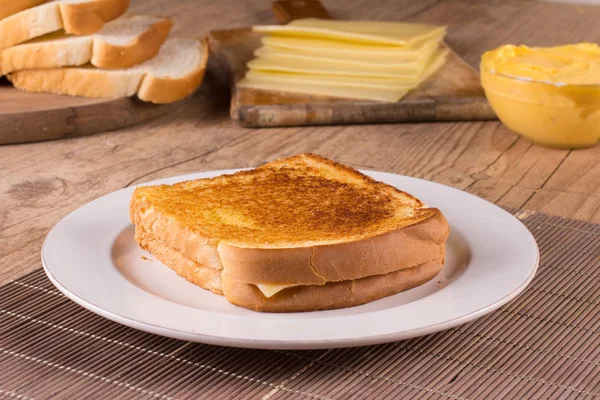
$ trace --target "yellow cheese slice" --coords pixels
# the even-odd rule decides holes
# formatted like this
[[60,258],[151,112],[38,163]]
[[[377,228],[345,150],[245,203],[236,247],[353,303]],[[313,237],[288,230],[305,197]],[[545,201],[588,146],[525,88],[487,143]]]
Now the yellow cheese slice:
[[345,87],[293,82],[279,82],[264,80],[256,80],[245,78],[238,82],[237,86],[257,89],[279,91],[299,93],[332,97],[360,99],[388,102],[396,102],[406,95],[410,89],[399,89],[394,91],[368,88]]
[[[245,78],[236,83],[238,87],[319,95],[334,97],[370,100],[389,102],[397,102],[411,90],[438,70],[444,63],[448,52],[447,48],[438,51],[419,80],[407,81],[402,82],[397,79],[391,80],[396,82],[396,87],[389,87],[384,89],[376,85],[370,86],[368,81],[377,82],[378,78],[369,78],[320,75],[300,74],[249,70]],[[388,78],[381,81],[391,81]]]
[[423,57],[427,58],[436,49],[443,38],[445,32],[441,32],[438,36],[432,38],[426,41],[407,47],[372,45],[326,40],[303,38],[271,36],[265,36],[261,39],[261,43],[266,47],[297,51],[299,53],[320,56],[324,55],[334,57],[354,59],[356,57],[369,57],[370,60],[377,62],[386,62],[413,61]]
[[422,57],[411,60],[401,61],[386,59],[376,59],[375,57],[355,56],[344,56],[324,54],[315,55],[297,52],[298,51],[263,46],[255,51],[255,55],[260,58],[287,57],[298,60],[313,60],[318,62],[322,62],[326,61],[332,64],[336,64],[341,66],[352,65],[371,67],[386,71],[403,71],[421,73],[428,62],[431,56],[435,52],[436,47],[427,50],[429,52]]
[[323,85],[330,86],[367,88],[391,91],[402,90],[409,90],[415,85],[412,83],[402,82],[392,78],[351,77],[345,76],[336,76],[309,74],[301,74],[255,70],[249,70],[246,75],[246,78],[252,81],[265,81],[276,82]]
[[[401,82],[415,82],[425,75],[425,68],[421,67],[418,69],[411,65],[404,67],[392,67],[385,68],[354,64],[339,60],[308,58],[307,57],[288,54],[282,55],[278,54],[258,58],[250,61],[247,66],[251,70],[274,71],[293,73],[344,76],[393,78]],[[438,50],[434,56],[432,63],[436,60],[442,58],[441,65],[447,52],[444,50]]]
[[286,289],[287,288],[295,286],[293,285],[282,285],[262,284],[256,284],[257,288],[262,292],[265,297],[269,298],[271,297],[282,290]]
[[384,45],[408,46],[431,38],[445,31],[447,27],[439,26],[394,22],[362,21],[341,21],[310,18],[295,20],[286,25],[276,25],[254,26],[254,31],[271,35],[327,39],[331,39],[349,42]]
[[346,61],[333,60],[329,59],[319,59],[308,57],[289,54],[275,54],[267,56],[262,56],[250,61],[247,65],[250,70],[264,70],[312,74],[317,74],[341,76],[380,77],[389,78],[394,78],[409,82],[417,80],[421,76],[422,71],[411,65],[405,67],[393,68],[382,68],[375,66],[356,64],[351,64]]

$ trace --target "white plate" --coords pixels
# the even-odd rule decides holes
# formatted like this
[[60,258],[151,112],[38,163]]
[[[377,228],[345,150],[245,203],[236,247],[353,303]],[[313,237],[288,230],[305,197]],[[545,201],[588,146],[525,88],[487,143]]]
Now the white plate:
[[[137,246],[133,239],[133,228],[128,219],[128,206],[133,187],[118,191],[91,202],[68,215],[50,231],[43,246],[42,260],[45,271],[56,287],[71,299],[86,308],[109,319],[140,330],[184,340],[227,346],[274,349],[307,349],[358,346],[400,340],[436,332],[465,323],[499,308],[520,293],[532,279],[537,268],[539,255],[536,243],[529,231],[515,218],[500,208],[475,196],[449,187],[423,180],[387,173],[364,171],[368,175],[413,194],[431,206],[441,209],[452,227],[447,246],[446,265],[437,277],[423,286],[358,307],[328,311],[276,314],[255,312],[229,304],[224,298],[204,290],[186,281]],[[146,184],[171,183],[183,180],[211,177],[236,171],[228,170],[185,175]]]

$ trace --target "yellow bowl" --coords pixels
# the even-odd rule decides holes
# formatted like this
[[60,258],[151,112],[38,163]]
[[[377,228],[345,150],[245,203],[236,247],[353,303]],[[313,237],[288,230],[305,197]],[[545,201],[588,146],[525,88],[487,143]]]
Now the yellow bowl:
[[566,85],[560,86],[555,84],[533,81],[529,81],[492,72],[481,66],[481,82],[488,100],[498,117],[507,127],[541,145],[562,148],[577,148],[594,146],[600,139],[600,85]]

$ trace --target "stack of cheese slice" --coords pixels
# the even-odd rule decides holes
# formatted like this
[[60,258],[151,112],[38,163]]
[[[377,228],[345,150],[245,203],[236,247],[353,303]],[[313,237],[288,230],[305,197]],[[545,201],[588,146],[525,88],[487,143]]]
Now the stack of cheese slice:
[[340,21],[316,19],[300,19],[283,26],[254,26],[254,31],[266,34],[262,39],[262,45],[255,53],[256,58],[249,62],[247,75],[237,85],[241,87],[339,97],[396,102],[426,79],[444,64],[448,50],[441,45],[446,29],[442,26],[387,22],[355,21]]
[[125,14],[130,0],[60,0],[47,3],[29,0],[12,0],[11,7],[0,1],[0,75],[6,75],[15,87],[28,91],[91,97],[106,97],[113,98],[137,95],[140,99],[156,103],[164,103],[176,101],[188,95],[198,87],[204,75],[208,54],[206,43],[202,40],[190,39],[167,39],[173,23],[170,19],[149,15]]

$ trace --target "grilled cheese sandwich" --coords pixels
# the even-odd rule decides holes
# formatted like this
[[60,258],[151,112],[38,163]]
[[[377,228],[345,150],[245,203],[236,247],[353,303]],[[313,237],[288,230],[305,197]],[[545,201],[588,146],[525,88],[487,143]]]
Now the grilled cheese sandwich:
[[223,295],[233,304],[259,311],[286,312],[338,308],[358,305],[408,289],[433,278],[443,267],[446,240],[449,232],[447,221],[438,209],[427,207],[416,198],[393,187],[374,180],[350,168],[313,154],[303,154],[270,163],[249,171],[168,185],[138,187],[132,196],[130,214],[136,229],[135,240],[181,276],[204,288]]

